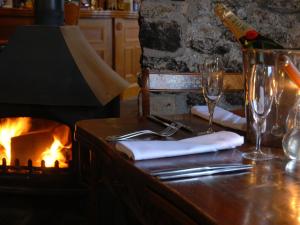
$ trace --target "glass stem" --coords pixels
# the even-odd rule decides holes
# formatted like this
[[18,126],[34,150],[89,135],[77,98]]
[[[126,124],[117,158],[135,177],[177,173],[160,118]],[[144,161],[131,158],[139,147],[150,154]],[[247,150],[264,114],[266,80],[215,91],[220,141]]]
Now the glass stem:
[[257,124],[257,128],[255,129],[257,129],[256,136],[256,150],[258,153],[262,153],[261,148],[261,127],[263,123],[260,119]]
[[209,116],[209,127],[208,132],[213,132],[212,123],[213,125],[213,119],[214,109],[216,104],[215,102],[211,102],[208,104]]
[[275,103],[276,110],[276,114],[275,127],[279,127],[278,123],[279,115],[279,104],[277,103]]

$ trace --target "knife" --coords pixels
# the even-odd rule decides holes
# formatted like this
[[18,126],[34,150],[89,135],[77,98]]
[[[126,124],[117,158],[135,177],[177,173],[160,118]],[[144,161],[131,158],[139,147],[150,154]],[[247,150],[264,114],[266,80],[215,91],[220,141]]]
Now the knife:
[[254,165],[244,164],[235,164],[231,163],[233,164],[218,164],[211,166],[206,166],[196,167],[181,169],[171,169],[155,171],[151,172],[151,175],[155,176],[170,175],[181,174],[186,173],[190,173],[206,171],[219,169],[234,168],[252,168],[253,166]]
[[173,180],[183,179],[194,178],[202,176],[205,176],[219,174],[223,174],[235,172],[240,172],[251,169],[254,166],[250,165],[241,165],[239,166],[232,166],[214,167],[216,168],[211,167],[210,169],[205,169],[205,167],[197,171],[198,170],[196,170],[192,172],[179,172],[168,174],[161,174],[154,176],[160,180],[164,181]]
[[194,129],[189,126],[186,125],[180,122],[176,121],[170,119],[160,115],[153,114],[147,117],[150,119],[158,121],[156,122],[160,121],[161,124],[166,123],[167,123],[168,126],[171,123],[176,123],[181,126],[181,128],[192,133],[196,133]]
[[158,118],[151,115],[147,116],[147,118],[153,121],[158,123],[167,127],[169,126],[174,127],[170,125],[172,124],[170,123],[168,123],[162,120],[158,119]]

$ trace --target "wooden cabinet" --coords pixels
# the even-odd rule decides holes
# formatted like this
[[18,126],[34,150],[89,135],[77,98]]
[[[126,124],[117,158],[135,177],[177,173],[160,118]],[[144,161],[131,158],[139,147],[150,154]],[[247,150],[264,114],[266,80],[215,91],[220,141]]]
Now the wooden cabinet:
[[34,19],[32,10],[28,9],[24,9],[4,8],[0,8],[0,44],[5,43],[6,43],[13,34],[18,26],[31,25],[34,23]]
[[110,19],[105,18],[101,19],[95,19],[88,18],[84,19],[80,19],[79,21],[79,25],[81,30],[91,45],[96,51],[104,60],[107,64],[113,67],[113,61],[112,57],[113,55],[113,51],[112,46],[113,48],[112,35],[112,20]]
[[140,62],[141,50],[139,40],[139,32],[138,17],[137,13],[121,11],[81,11],[79,25],[83,33],[89,42],[103,59],[121,76],[132,84],[136,83],[137,74],[140,70]]

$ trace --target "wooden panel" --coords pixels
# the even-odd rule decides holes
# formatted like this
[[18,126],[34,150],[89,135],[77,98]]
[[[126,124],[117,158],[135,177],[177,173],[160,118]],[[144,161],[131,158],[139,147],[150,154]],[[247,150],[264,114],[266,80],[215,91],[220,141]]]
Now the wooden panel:
[[[152,95],[151,97],[150,93],[157,92],[164,93],[166,99],[167,93],[176,92],[200,92],[202,85],[202,79],[200,73],[188,73],[164,72],[166,73],[144,70],[139,80],[141,88],[141,95],[139,99],[139,104],[141,107],[143,115],[149,115],[151,110],[150,109],[155,110],[155,106],[154,101],[160,99],[160,103],[157,107],[161,107],[166,102],[165,106],[168,106],[168,111],[171,111],[171,107],[175,108],[175,100],[167,99],[163,102],[161,97],[156,98]],[[224,92],[229,92],[242,91],[244,88],[244,78],[241,74],[235,73],[224,73]],[[156,112],[160,112],[159,108]]]
[[105,56],[105,51],[102,49],[98,50],[96,50],[97,54],[101,56],[101,58],[103,58],[104,60]]
[[126,21],[126,26],[124,28],[124,37],[126,42],[132,42],[137,43],[135,42],[140,40],[138,38],[139,36],[139,27],[137,25],[137,21],[135,20],[130,20]]
[[85,18],[87,19],[80,19],[79,22],[79,26],[85,36],[91,45],[96,51],[104,60],[108,65],[113,66],[112,53],[112,20],[110,19],[91,19]]
[[115,47],[114,51],[115,57],[115,71],[119,74],[124,78],[131,83],[130,88],[125,91],[122,95],[122,99],[134,97],[133,96],[138,96],[139,88],[136,82],[137,82],[137,75],[140,71],[141,68],[140,63],[141,50],[140,46],[138,32],[139,34],[139,27],[137,19],[128,19],[116,18],[114,26],[115,32]]
[[[192,89],[198,90],[201,86],[201,78],[200,74],[194,73],[154,73],[149,74],[148,82],[147,87],[153,91],[158,90],[194,90]],[[223,89],[227,91],[230,90],[244,90],[244,77],[240,74],[236,74],[226,73],[224,76],[224,80]]]
[[[201,75],[198,73],[175,73],[177,72],[167,73],[151,72],[147,76],[144,71],[144,76],[148,77],[145,83],[141,85],[146,87],[152,91],[159,90],[168,90],[172,91],[181,90],[183,91],[188,90],[198,90],[201,86]],[[237,73],[226,73],[224,76],[224,85],[223,87],[225,91],[232,90],[244,90],[244,78],[241,74]]]
[[139,41],[139,35],[138,37],[139,28],[138,21],[130,19],[121,19],[117,18],[119,19],[115,19],[115,66],[116,72],[126,79],[132,83],[136,82],[136,77],[140,70],[140,57],[141,51]]
[[148,88],[154,90],[176,90],[199,89],[201,85],[201,78],[200,74],[164,74],[150,73],[149,75]]
[[129,80],[132,76],[131,72],[133,71],[133,48],[131,47],[126,47],[124,50],[124,74],[126,79]]
[[138,18],[138,14],[137,12],[129,11],[123,11],[111,10],[113,11],[107,10],[97,10],[85,9],[81,9],[80,14],[80,18],[93,18],[97,19],[108,18],[124,18],[124,19],[128,18],[132,19],[136,19]]
[[93,24],[93,21],[84,21],[84,26],[81,22],[80,27],[81,29],[84,33],[86,37],[89,41],[89,42],[93,43],[97,43],[104,44],[105,38],[105,27],[101,24]]

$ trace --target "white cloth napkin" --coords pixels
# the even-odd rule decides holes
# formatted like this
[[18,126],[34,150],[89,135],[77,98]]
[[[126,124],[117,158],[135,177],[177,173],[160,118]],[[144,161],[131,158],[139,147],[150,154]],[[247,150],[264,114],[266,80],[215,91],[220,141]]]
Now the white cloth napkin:
[[[246,131],[246,118],[237,115],[229,111],[223,109],[217,106],[216,105],[213,118],[213,122],[214,122],[223,126],[239,130]],[[205,119],[209,119],[208,107],[206,106],[193,106],[191,110],[191,113]]]
[[219,131],[211,134],[184,139],[176,141],[168,141],[150,140],[152,141],[135,140],[121,141],[116,144],[116,149],[128,155],[129,158],[136,160],[140,160],[158,158],[186,155],[200,153],[211,152],[219,150],[228,149],[236,147],[242,145],[244,142],[244,137],[232,132],[226,131]]

